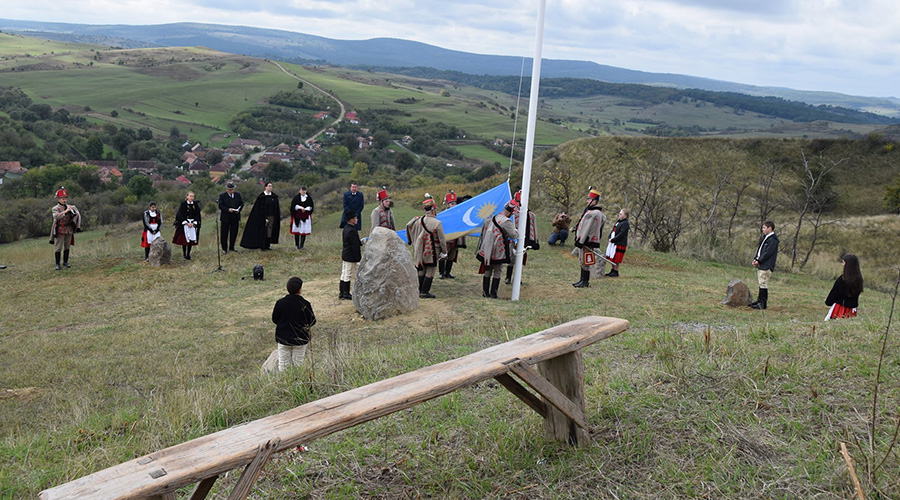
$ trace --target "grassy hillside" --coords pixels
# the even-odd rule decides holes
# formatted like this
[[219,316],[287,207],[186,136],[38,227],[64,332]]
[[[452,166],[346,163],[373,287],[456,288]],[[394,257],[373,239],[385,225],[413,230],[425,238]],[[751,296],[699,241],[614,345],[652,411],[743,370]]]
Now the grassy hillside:
[[[56,42],[0,33],[0,70],[4,85],[20,87],[37,103],[66,108],[71,113],[99,123],[111,123],[137,129],[146,127],[165,137],[174,126],[194,140],[224,145],[230,117],[259,103],[276,92],[295,90],[298,82],[267,61],[195,47],[138,49],[123,49]],[[700,101],[656,103],[621,97],[593,96],[582,98],[541,98],[534,140],[540,146],[551,146],[590,135],[654,135],[658,134],[743,135],[778,137],[838,137],[853,134],[865,134],[877,128],[873,125],[801,124]],[[511,95],[447,81],[333,67],[283,64],[298,77],[333,94],[351,109],[398,109],[409,123],[418,120],[447,123],[480,138],[512,140],[525,141],[528,101]],[[520,107],[518,126],[514,120],[515,108]]]
[[[779,272],[772,279],[769,310],[733,309],[719,305],[729,280],[739,277],[755,287],[753,269],[628,248],[621,278],[594,280],[590,289],[573,289],[579,266],[567,248],[543,248],[529,257],[520,302],[483,300],[471,242],[455,269],[456,280],[436,280],[432,290],[439,298],[422,302],[414,313],[377,322],[362,321],[347,301],[337,301],[340,246],[336,212],[316,217],[307,249],[299,253],[284,239],[274,252],[244,251],[224,257],[218,273],[211,219],[204,226],[194,260],[156,269],[143,264],[137,222],[79,234],[70,270],[53,271],[51,249],[44,238],[0,246],[0,281],[0,483],[0,498],[34,498],[40,490],[165,447],[341,391],[475,351],[588,314],[622,317],[631,321],[632,330],[585,350],[587,411],[594,443],[581,450],[543,440],[540,418],[494,382],[486,383],[308,444],[310,453],[276,455],[260,481],[257,495],[267,498],[587,498],[591,497],[646,498],[850,498],[854,491],[838,443],[847,441],[868,494],[878,487],[885,498],[900,496],[900,465],[894,456],[871,478],[865,474],[865,457],[855,442],[866,443],[874,376],[891,302],[887,294],[867,288],[857,319],[823,324],[824,298],[840,265],[833,261],[823,277]],[[305,367],[277,377],[260,376],[259,367],[274,346],[270,310],[290,275],[299,275],[319,318]],[[894,328],[882,369],[875,444],[878,461],[887,450],[900,398],[900,353]],[[416,213],[414,193],[398,193],[398,222]],[[243,280],[257,262],[266,266],[266,281]],[[218,499],[237,478],[232,474],[216,483]],[[865,232],[861,236],[877,248],[886,233]],[[539,235],[546,237],[549,225],[540,217]],[[750,241],[756,236],[750,227],[740,235]],[[509,286],[501,286],[500,297],[509,298]]]

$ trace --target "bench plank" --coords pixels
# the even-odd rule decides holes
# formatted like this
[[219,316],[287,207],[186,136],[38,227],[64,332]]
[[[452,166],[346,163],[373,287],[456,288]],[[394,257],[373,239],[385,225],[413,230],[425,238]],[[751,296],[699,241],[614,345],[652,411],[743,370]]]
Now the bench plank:
[[[81,498],[104,499],[124,499],[147,498],[171,493],[177,489],[246,465],[255,458],[260,443],[278,439],[281,444],[272,452],[279,452],[409,407],[491,378],[508,373],[510,364],[521,361],[532,365],[577,350],[625,331],[629,326],[629,321],[616,318],[589,316],[479,351],[463,357],[443,362],[308,403],[284,412],[203,436],[97,472],[41,492],[41,500],[56,500]],[[167,474],[154,479],[150,473],[164,468]]]

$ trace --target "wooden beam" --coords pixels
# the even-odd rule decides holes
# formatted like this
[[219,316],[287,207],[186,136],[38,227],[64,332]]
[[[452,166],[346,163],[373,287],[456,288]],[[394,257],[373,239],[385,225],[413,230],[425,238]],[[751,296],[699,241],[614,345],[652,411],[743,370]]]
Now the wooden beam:
[[232,493],[229,495],[228,500],[245,500],[249,495],[254,484],[262,472],[262,470],[272,454],[280,446],[280,439],[275,439],[267,442],[263,445],[259,446],[256,456],[251,463],[247,466],[238,480]]
[[546,418],[547,414],[547,409],[545,403],[531,393],[508,374],[504,374],[494,377],[500,384],[534,410],[542,417]]
[[188,500],[203,500],[206,498],[212,487],[218,478],[218,476],[214,476],[204,479],[195,485],[194,489],[189,496]]
[[548,402],[558,409],[569,418],[582,428],[588,429],[589,425],[582,409],[579,408],[558,389],[529,366],[525,363],[520,361],[509,365],[510,370],[540,394]]
[[[509,372],[509,364],[521,361],[534,364],[579,350],[598,341],[609,338],[628,329],[630,323],[624,319],[588,316],[470,354],[298,406],[287,411],[201,437],[91,474],[41,492],[41,500],[81,499],[86,498],[110,500],[141,499],[165,494],[246,465],[256,457],[259,443],[280,438],[278,452],[398,411]],[[166,475],[154,478],[150,475],[155,471],[165,471]]]

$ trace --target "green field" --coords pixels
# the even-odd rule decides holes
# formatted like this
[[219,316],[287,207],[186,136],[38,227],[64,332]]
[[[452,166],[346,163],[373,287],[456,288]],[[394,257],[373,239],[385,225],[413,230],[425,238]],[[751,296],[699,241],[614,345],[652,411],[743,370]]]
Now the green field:
[[[454,270],[457,280],[435,280],[436,300],[423,300],[414,313],[377,322],[362,321],[349,302],[337,300],[340,257],[338,214],[321,212],[304,252],[296,252],[285,236],[274,252],[244,251],[222,257],[223,272],[213,272],[217,263],[211,223],[204,226],[194,260],[154,269],[143,263],[137,221],[80,234],[72,254],[72,270],[53,271],[52,250],[43,238],[0,246],[4,290],[0,301],[0,498],[35,498],[40,490],[181,442],[420,367],[454,358],[589,314],[619,317],[632,321],[630,331],[585,350],[587,411],[593,443],[579,450],[543,439],[540,417],[495,383],[484,383],[308,444],[310,453],[275,455],[254,493],[261,498],[776,498],[851,498],[854,490],[838,444],[847,441],[869,497],[879,488],[882,499],[900,496],[900,465],[894,456],[869,478],[864,474],[875,372],[892,301],[886,293],[866,288],[857,319],[823,324],[824,297],[839,266],[832,260],[823,270],[828,278],[781,271],[773,277],[768,311],[721,306],[727,282],[736,277],[756,285],[752,267],[703,262],[629,247],[619,278],[594,280],[589,289],[574,289],[579,264],[566,247],[530,252],[520,302],[482,299],[473,239]],[[261,376],[259,368],[274,346],[270,310],[288,276],[299,275],[319,318],[305,367],[277,377]],[[894,327],[882,369],[874,449],[878,461],[890,445],[900,393],[900,356]],[[401,224],[415,212],[417,193],[397,193]],[[213,498],[223,498],[238,474],[218,480]],[[266,281],[245,280],[256,263],[266,266]],[[889,233],[866,230],[863,245],[876,245]],[[864,221],[854,220],[844,234],[858,240]],[[745,228],[740,240],[752,241],[754,228]],[[542,216],[538,233],[545,238],[549,227]],[[509,299],[510,287],[501,285],[501,299]]]

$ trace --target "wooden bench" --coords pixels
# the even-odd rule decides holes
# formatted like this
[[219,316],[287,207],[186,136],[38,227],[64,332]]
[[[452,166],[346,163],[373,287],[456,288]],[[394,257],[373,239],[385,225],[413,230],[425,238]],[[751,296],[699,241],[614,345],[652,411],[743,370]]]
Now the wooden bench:
[[[563,440],[575,445],[584,445],[589,439],[587,418],[584,412],[582,348],[625,331],[630,326],[628,321],[615,318],[589,316],[467,355],[305,404],[282,413],[237,426],[158,451],[43,491],[39,494],[42,500],[78,499],[175,499],[176,489],[195,484],[190,500],[204,499],[219,476],[240,467],[245,467],[228,499],[245,499],[271,455],[446,394],[491,378],[495,379],[543,417],[545,432],[550,439]],[[511,374],[532,388],[539,397],[520,384]]]

